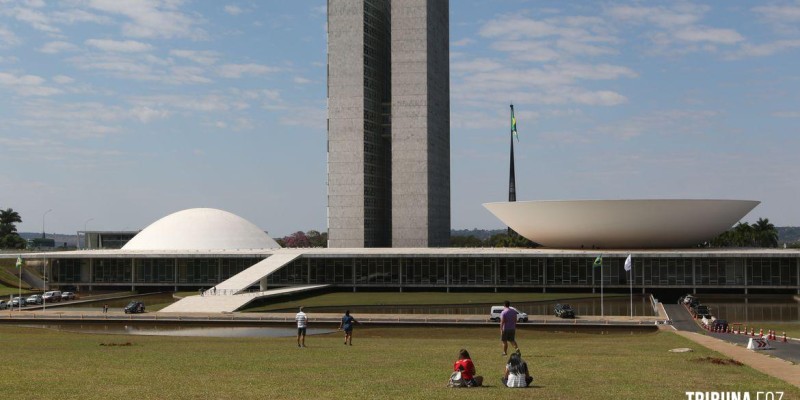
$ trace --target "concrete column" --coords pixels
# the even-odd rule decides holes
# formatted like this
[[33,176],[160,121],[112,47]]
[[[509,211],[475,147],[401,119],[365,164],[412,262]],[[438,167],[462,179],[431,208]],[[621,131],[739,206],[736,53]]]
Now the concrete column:
[[800,295],[800,257],[798,257],[796,261],[797,275],[797,294]]
[[356,261],[357,260],[353,259],[352,264],[352,286],[353,292],[356,292]]
[[399,268],[399,292],[402,292],[403,277],[403,273],[404,265],[402,257],[401,260]]
[[265,291],[268,289],[267,280],[268,279],[265,275],[265,277],[261,278],[259,284],[260,282],[260,291]]
[[307,275],[307,282],[310,286],[311,282],[311,272],[310,259],[306,259]]
[[693,294],[697,294],[696,279],[696,258],[692,257],[692,270]]
[[449,293],[450,291],[450,264],[451,260],[449,256],[447,259],[446,257],[446,292]]
[[547,277],[547,270],[548,258],[544,258],[543,270],[541,271],[543,272],[542,277],[542,293],[546,293]]
[[131,291],[135,291],[136,274],[135,269],[135,259],[131,259]]
[[745,284],[744,294],[748,294],[748,285],[749,287],[748,280],[748,274],[749,276],[748,269],[748,258],[744,258],[744,286]]
[[222,267],[223,261],[222,263],[222,258],[219,258],[218,261],[218,268],[217,279],[217,284],[222,282]]
[[644,263],[643,261],[641,266],[642,276],[642,294],[644,294],[646,293],[645,284],[645,274]]
[[89,261],[89,291],[92,291],[94,278],[93,263],[93,258],[90,258]]

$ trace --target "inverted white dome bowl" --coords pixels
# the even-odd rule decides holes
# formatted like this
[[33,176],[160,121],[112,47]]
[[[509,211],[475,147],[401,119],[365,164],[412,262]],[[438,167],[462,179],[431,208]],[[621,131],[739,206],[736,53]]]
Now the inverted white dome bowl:
[[655,199],[651,200],[575,200],[498,202],[482,204],[505,224],[527,239],[551,248],[603,248],[607,249],[648,248],[678,248],[693,247],[711,239],[730,228],[758,205],[760,201],[738,200]]

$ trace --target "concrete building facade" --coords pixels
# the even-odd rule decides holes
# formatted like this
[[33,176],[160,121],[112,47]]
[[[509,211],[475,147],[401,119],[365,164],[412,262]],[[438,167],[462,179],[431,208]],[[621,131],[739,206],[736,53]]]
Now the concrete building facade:
[[444,246],[448,244],[450,227],[449,152],[449,6],[447,0],[328,0],[328,220],[329,248]]

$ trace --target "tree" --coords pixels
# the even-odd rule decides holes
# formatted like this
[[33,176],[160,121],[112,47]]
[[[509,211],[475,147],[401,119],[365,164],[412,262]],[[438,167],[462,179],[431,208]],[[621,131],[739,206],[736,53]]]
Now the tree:
[[19,214],[19,213],[10,208],[4,210],[0,210],[0,248],[9,249],[21,249],[25,247],[26,241],[19,236],[15,224],[23,222]]
[[296,232],[283,238],[284,247],[295,248],[301,248],[310,247],[311,243],[308,237],[305,233],[301,231]]
[[307,236],[311,247],[319,247],[323,248],[327,247],[328,234],[325,232],[320,233],[320,232],[315,230],[311,230],[306,233],[306,237]]
[[777,247],[778,243],[778,232],[774,225],[769,222],[768,218],[759,218],[756,223],[751,225],[754,242],[761,247]]

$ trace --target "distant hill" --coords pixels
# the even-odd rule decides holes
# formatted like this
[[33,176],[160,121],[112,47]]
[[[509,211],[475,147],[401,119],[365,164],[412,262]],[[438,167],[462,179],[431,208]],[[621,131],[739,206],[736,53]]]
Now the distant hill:
[[776,227],[779,237],[779,243],[793,243],[800,242],[800,227]]

